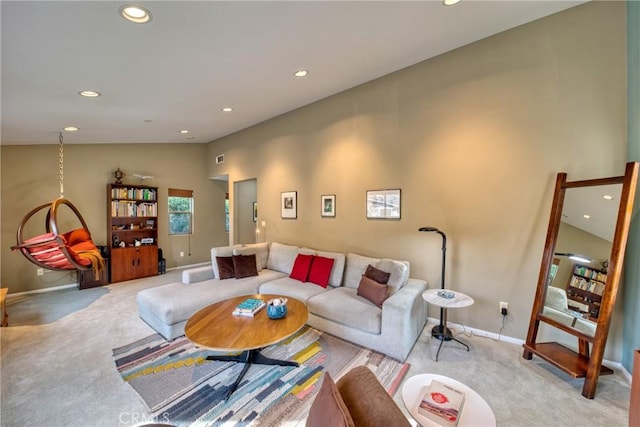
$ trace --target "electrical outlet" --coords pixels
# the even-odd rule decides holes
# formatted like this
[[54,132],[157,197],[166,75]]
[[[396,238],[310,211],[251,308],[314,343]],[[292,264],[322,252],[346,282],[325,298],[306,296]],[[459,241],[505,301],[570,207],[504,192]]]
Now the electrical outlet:
[[500,314],[503,315],[507,315],[508,313],[508,302],[500,302],[499,304]]
[[184,252],[181,251],[179,254],[180,257],[184,257]]
[[37,276],[43,276],[44,274],[44,269],[42,268],[38,268],[37,271]]

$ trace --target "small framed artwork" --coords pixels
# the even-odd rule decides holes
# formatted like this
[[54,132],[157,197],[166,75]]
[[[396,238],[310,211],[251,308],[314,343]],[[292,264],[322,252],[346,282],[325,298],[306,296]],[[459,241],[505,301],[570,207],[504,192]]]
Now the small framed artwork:
[[290,191],[288,192],[281,192],[281,218],[286,219],[297,219],[297,191]]
[[367,219],[401,219],[401,189],[392,189],[390,190],[374,190],[366,192],[366,213]]
[[257,202],[253,202],[253,222],[257,222],[258,211],[257,210]]
[[336,205],[335,207],[336,199],[336,195],[321,195],[321,217],[336,217]]

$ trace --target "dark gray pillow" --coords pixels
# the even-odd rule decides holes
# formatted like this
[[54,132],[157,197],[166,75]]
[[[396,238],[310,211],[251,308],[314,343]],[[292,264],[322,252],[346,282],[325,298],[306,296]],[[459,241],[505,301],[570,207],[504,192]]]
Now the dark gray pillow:
[[235,269],[233,260],[233,256],[222,257],[216,256],[216,262],[218,267],[220,279],[227,279],[235,277]]
[[233,260],[235,272],[235,278],[237,279],[254,276],[258,276],[257,266],[256,261],[256,254],[250,255],[233,255]]
[[381,284],[387,284],[390,277],[390,273],[388,273],[376,268],[369,264],[366,270],[364,275],[369,278]]

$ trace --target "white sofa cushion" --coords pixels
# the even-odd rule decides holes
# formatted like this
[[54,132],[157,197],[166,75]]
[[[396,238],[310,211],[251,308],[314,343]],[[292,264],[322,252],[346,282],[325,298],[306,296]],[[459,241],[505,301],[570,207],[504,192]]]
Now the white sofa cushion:
[[291,273],[295,260],[298,254],[298,247],[294,246],[286,245],[274,242],[271,245],[267,264],[267,268],[273,270],[289,274]]
[[331,252],[317,251],[316,254],[318,256],[335,259],[334,261],[330,275],[329,280],[329,285],[334,287],[338,287],[342,285],[344,270],[345,268],[346,258],[345,254],[341,253]]
[[253,248],[256,250],[257,262],[259,262],[258,268],[263,269],[267,268],[267,264],[269,253],[269,245],[268,241],[263,243],[259,243],[251,244],[244,245],[244,247],[249,248]]
[[565,290],[557,287],[549,286],[547,290],[545,301],[545,305],[552,307],[558,310],[568,310],[568,300],[567,295]]
[[382,313],[382,309],[363,297],[357,296],[356,289],[343,287],[338,287],[311,297],[307,302],[309,312],[315,315],[368,333],[377,334],[381,334]]
[[256,259],[256,268],[258,272],[262,271],[263,267],[260,258],[260,254],[256,253],[259,251],[256,248],[252,247],[241,247],[233,250],[233,255],[237,255],[235,256],[241,255],[245,256],[250,255],[255,255]]
[[295,298],[306,303],[309,298],[315,295],[326,292],[328,290],[316,284],[308,282],[301,282],[295,279],[288,277],[284,277],[261,284],[259,291],[262,294],[270,294],[281,295]]
[[389,295],[394,293],[407,283],[409,276],[409,262],[405,261],[399,261],[388,259],[383,259],[373,266],[376,268],[385,272],[390,273],[390,276],[387,284],[391,289]]
[[374,266],[380,261],[380,259],[362,256],[354,253],[348,253],[346,257],[346,263],[343,286],[351,288],[357,289],[359,285],[362,276],[365,272],[368,265],[370,264]]
[[216,247],[211,249],[211,258],[213,271],[215,279],[220,279],[220,276],[217,262],[216,257],[229,257],[233,255],[233,250],[241,247],[241,245],[232,245],[234,246]]

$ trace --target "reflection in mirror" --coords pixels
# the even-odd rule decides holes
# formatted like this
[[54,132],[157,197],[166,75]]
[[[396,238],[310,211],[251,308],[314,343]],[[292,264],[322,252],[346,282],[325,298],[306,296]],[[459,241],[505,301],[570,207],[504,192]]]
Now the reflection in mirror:
[[616,222],[622,188],[621,184],[566,189],[558,237],[556,243],[553,263],[549,274],[548,287],[542,313],[563,325],[573,328],[589,336],[594,336],[606,279],[607,269]]

